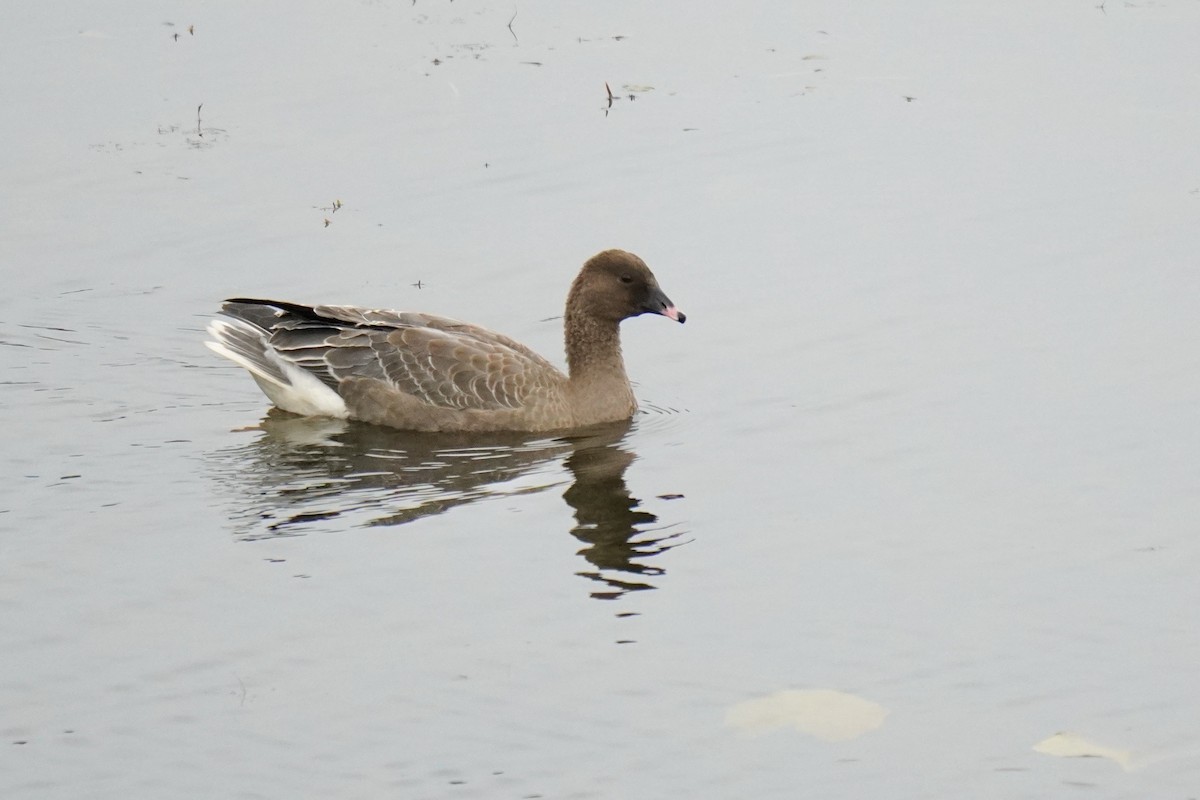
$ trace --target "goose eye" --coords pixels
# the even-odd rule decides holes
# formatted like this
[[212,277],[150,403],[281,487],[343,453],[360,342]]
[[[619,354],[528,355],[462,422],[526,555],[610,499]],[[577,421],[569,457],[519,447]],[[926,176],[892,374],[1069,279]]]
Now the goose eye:
[[629,284],[633,282],[633,276],[625,274],[620,277],[620,281],[625,284]]

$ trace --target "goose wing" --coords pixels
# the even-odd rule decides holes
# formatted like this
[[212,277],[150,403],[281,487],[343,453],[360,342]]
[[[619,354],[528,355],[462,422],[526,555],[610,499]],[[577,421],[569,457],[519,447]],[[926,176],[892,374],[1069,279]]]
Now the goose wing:
[[430,314],[369,309],[347,306],[304,306],[268,301],[232,300],[223,305],[223,313],[262,328],[269,335],[268,344],[279,358],[312,374],[336,391],[343,382],[354,379],[371,379],[385,383],[395,391],[440,408],[467,410],[517,409],[566,380],[565,376],[547,360],[514,340],[482,327]]

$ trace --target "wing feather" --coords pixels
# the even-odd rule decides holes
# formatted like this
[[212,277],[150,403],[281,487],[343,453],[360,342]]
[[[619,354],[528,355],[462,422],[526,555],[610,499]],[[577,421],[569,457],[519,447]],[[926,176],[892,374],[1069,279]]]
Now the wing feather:
[[383,382],[394,390],[437,408],[467,410],[521,409],[549,388],[566,383],[566,376],[543,357],[512,339],[479,326],[420,312],[401,312],[344,306],[304,306],[270,301],[236,300],[225,303],[223,313],[261,328],[279,357],[309,372],[335,390],[345,381],[365,378]]

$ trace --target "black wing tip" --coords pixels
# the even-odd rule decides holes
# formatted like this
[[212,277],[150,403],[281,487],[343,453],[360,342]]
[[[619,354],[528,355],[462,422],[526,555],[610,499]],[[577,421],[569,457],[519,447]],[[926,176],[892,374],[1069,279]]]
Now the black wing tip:
[[228,312],[232,306],[270,307],[306,319],[316,321],[329,321],[327,317],[323,316],[314,307],[283,301],[252,298],[227,298],[222,303],[222,310]]

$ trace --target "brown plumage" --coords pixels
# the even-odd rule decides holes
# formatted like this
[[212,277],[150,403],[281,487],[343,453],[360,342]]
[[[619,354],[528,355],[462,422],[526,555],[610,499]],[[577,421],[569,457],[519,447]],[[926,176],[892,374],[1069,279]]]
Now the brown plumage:
[[541,431],[569,429],[630,418],[637,408],[626,373],[619,342],[619,322],[629,317],[652,312],[684,323],[685,319],[658,286],[655,277],[640,258],[622,250],[606,250],[588,260],[570,287],[564,319],[568,375],[519,342],[478,326],[430,314],[366,309],[347,306],[306,306],[266,300],[236,299],[226,301],[208,329],[215,341],[205,342],[211,349],[245,367],[277,407],[300,414],[349,418],[404,429],[427,431]]

